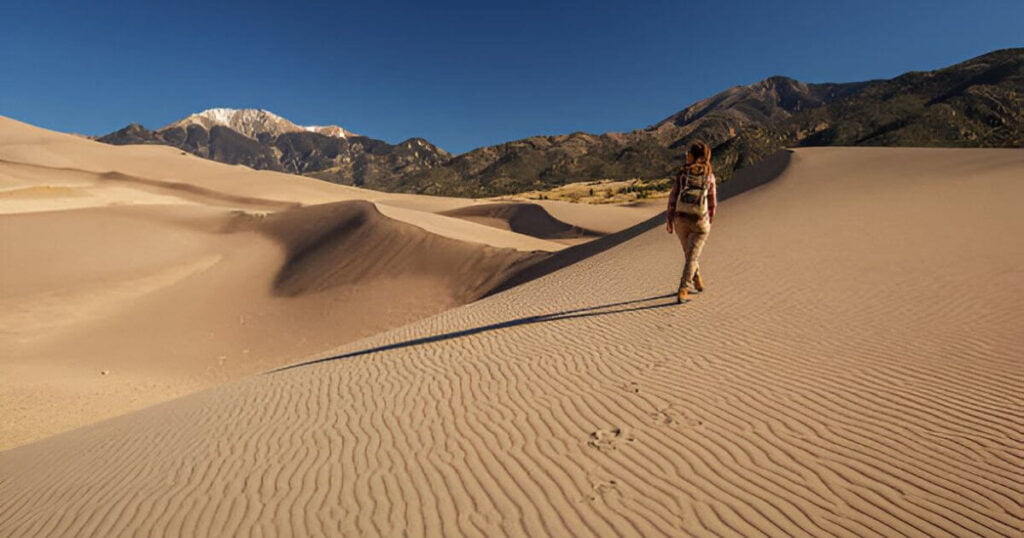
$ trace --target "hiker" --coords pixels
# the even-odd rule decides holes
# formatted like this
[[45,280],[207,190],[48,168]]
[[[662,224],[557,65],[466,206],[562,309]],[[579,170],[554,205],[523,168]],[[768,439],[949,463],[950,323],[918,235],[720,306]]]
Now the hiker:
[[690,145],[685,157],[686,163],[674,178],[674,183],[670,194],[666,215],[666,228],[669,233],[676,233],[682,246],[685,258],[684,268],[677,293],[677,302],[682,302],[687,296],[691,283],[697,291],[703,291],[704,285],[698,266],[698,259],[709,234],[717,203],[716,181],[711,162],[711,148],[705,142],[697,141]]

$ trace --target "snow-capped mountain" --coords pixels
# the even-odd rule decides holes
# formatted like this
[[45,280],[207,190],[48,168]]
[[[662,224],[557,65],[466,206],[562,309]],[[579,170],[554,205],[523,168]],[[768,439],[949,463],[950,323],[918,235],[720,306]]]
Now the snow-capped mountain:
[[172,146],[201,157],[230,164],[239,164],[258,169],[282,171],[311,176],[330,181],[392,191],[402,176],[438,166],[453,156],[423,139],[413,138],[395,144],[352,133],[338,126],[301,126],[266,110],[213,108],[191,115],[153,132],[138,124],[131,124],[122,129],[97,138],[100,142],[118,145],[135,144],[158,144]]
[[287,119],[266,110],[254,109],[211,108],[194,114],[163,127],[160,131],[165,131],[179,127],[186,128],[191,125],[199,125],[207,129],[217,126],[223,126],[256,140],[258,134],[265,134],[275,137],[285,133],[296,132],[312,132],[343,139],[357,135],[338,126],[300,126]]

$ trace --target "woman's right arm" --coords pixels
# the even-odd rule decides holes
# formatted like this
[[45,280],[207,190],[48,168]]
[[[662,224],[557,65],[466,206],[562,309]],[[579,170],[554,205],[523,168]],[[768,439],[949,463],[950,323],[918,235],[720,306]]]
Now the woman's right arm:
[[666,211],[666,228],[669,234],[673,232],[673,223],[674,209],[675,202],[678,197],[680,187],[679,184],[679,175],[675,174],[673,177],[673,185],[668,198],[668,203]]

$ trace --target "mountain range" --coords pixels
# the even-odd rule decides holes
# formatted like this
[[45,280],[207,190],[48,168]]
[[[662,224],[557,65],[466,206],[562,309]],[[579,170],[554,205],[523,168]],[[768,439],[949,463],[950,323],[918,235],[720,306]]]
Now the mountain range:
[[266,110],[216,108],[196,113],[152,132],[139,124],[131,124],[120,130],[98,138],[102,142],[118,145],[135,144],[161,144],[173,146],[202,157],[230,164],[240,164],[253,168],[288,172],[307,175],[319,174],[325,178],[346,184],[378,186],[396,177],[430,167],[438,166],[450,159],[451,155],[423,139],[413,138],[396,145],[352,133],[339,126],[301,126]]
[[205,110],[153,132],[134,124],[98,139],[111,144],[164,143],[218,161],[312,176],[329,181],[391,191],[460,196],[491,196],[553,187],[567,182],[600,179],[655,178],[667,176],[679,163],[683,149],[691,140],[704,139],[714,148],[716,171],[726,181],[734,170],[754,163],[782,147],[834,145],[992,147],[1024,147],[1024,48],[998,50],[934,72],[909,72],[892,79],[847,83],[810,84],[777,75],[748,86],[737,86],[697,102],[651,126],[626,133],[581,133],[533,137],[478,149],[454,157],[420,137],[393,144],[351,133],[339,127],[303,127],[265,111],[220,109]]

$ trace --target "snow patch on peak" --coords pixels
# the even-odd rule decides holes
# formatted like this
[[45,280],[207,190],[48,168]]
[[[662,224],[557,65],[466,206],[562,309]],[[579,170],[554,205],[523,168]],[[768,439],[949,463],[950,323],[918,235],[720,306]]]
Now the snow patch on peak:
[[309,132],[313,132],[327,136],[342,138],[347,138],[350,136],[354,136],[354,133],[346,130],[339,126],[333,125],[326,126],[314,125],[304,126],[302,128]]
[[205,117],[220,124],[228,124],[236,114],[238,111],[237,109],[223,108],[211,108],[195,114],[195,116]]
[[262,134],[276,136],[286,133],[308,131],[341,138],[346,138],[351,133],[338,126],[300,126],[282,117],[263,109],[251,109],[211,108],[190,115],[161,129],[165,130],[180,127],[186,128],[191,125],[199,125],[207,129],[217,126],[222,126],[230,128],[244,135],[255,139]]
[[282,117],[263,109],[243,109],[221,108],[211,108],[192,115],[206,118],[219,124],[228,125],[232,123],[262,119],[276,122],[279,121],[290,122]]

